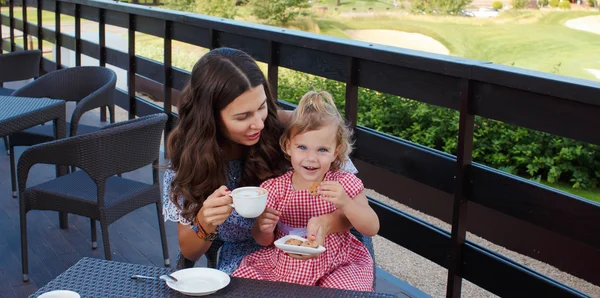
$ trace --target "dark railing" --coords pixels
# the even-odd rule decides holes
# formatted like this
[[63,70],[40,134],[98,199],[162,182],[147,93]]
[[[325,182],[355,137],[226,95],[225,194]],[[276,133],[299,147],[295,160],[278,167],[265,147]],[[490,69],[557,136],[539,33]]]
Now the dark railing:
[[[110,64],[128,71],[128,89],[117,91],[117,105],[129,111],[129,118],[165,111],[170,117],[165,136],[171,129],[177,116],[172,111],[172,87],[181,91],[190,73],[171,66],[172,40],[179,41],[210,49],[225,46],[242,49],[258,60],[268,64],[268,80],[277,95],[278,66],[346,83],[346,116],[355,126],[357,120],[358,86],[460,111],[457,157],[450,155],[360,126],[356,126],[356,151],[353,157],[367,186],[374,187],[398,201],[407,203],[453,224],[450,233],[375,200],[370,201],[381,220],[380,235],[448,269],[447,297],[459,297],[462,277],[499,296],[556,297],[582,297],[582,293],[465,239],[466,230],[548,263],[596,284],[600,284],[600,205],[472,162],[473,124],[475,115],[599,145],[600,135],[596,131],[600,124],[600,83],[466,59],[401,49],[219,18],[104,1],[80,0],[25,1],[27,7],[37,7],[39,25],[42,10],[76,16],[76,36],[61,33],[57,13],[55,31],[13,17],[13,6],[22,5],[21,1],[11,1],[9,15],[2,15],[1,22],[11,28],[10,42],[2,42],[2,48],[10,52],[21,48],[14,44],[14,30],[21,30],[25,37],[31,35],[63,47],[99,60],[100,65]],[[164,38],[164,64],[135,55],[135,31]],[[136,75],[163,85],[164,108],[135,96]],[[108,24],[129,29],[128,53],[106,47],[104,27]],[[80,18],[99,22],[99,44],[81,39]],[[43,59],[41,67],[46,73],[61,67],[60,55],[54,61]],[[289,103],[279,101],[285,108],[294,108]]]

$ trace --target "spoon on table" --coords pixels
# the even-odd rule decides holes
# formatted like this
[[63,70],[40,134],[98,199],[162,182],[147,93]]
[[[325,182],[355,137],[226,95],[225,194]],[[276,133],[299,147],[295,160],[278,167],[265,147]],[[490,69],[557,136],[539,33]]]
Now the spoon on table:
[[169,274],[170,275],[162,275],[158,277],[147,276],[141,275],[132,275],[131,278],[134,279],[149,279],[156,280],[160,279],[160,280],[176,282],[178,281],[176,278]]

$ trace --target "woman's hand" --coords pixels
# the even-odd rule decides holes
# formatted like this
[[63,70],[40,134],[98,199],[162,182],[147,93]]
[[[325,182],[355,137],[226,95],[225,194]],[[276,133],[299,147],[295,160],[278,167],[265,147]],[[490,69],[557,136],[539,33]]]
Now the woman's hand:
[[340,183],[336,181],[323,181],[320,185],[318,191],[318,195],[319,193],[321,199],[328,201],[332,203],[339,209],[343,210],[345,206],[352,202],[352,198],[351,200]]
[[208,233],[214,232],[218,225],[222,224],[229,216],[232,211],[232,207],[228,204],[232,204],[232,199],[229,195],[230,191],[224,186],[222,186],[216,190],[204,201],[203,205],[197,214],[197,218],[199,222]]
[[279,211],[272,208],[266,208],[264,212],[257,218],[257,220],[256,224],[257,224],[260,231],[260,232],[265,233],[273,233],[276,227],[279,220],[280,213]]
[[[323,221],[323,217],[313,217],[308,221],[307,228],[307,240],[316,242],[319,245],[324,245],[325,238],[329,233],[329,227],[326,223],[328,222],[324,220]],[[320,256],[320,252],[319,254],[308,255],[304,255],[288,254],[291,258],[302,260],[306,260],[318,257]]]

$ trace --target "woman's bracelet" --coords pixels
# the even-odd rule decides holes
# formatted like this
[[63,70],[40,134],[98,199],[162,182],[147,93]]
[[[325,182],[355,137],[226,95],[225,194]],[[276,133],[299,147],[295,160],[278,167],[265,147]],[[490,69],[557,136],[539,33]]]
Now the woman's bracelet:
[[199,238],[207,242],[211,242],[215,240],[216,239],[218,235],[216,231],[212,233],[207,233],[199,222],[197,218],[195,218],[191,226],[191,229],[195,232],[198,237]]

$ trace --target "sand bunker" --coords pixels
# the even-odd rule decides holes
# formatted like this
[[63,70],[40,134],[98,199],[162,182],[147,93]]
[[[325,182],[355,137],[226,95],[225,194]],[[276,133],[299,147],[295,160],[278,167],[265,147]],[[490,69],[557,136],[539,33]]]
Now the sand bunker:
[[592,74],[593,75],[595,75],[600,81],[600,70],[596,69],[590,69],[586,68],[585,70]]
[[442,54],[449,55],[449,50],[440,42],[428,36],[417,33],[411,33],[393,30],[345,30],[344,32],[354,39],[369,42],[386,45],[410,49]]
[[570,28],[577,30],[580,30],[597,34],[600,34],[600,15],[592,15],[594,16],[589,16],[573,19],[566,22],[565,21],[565,25]]

